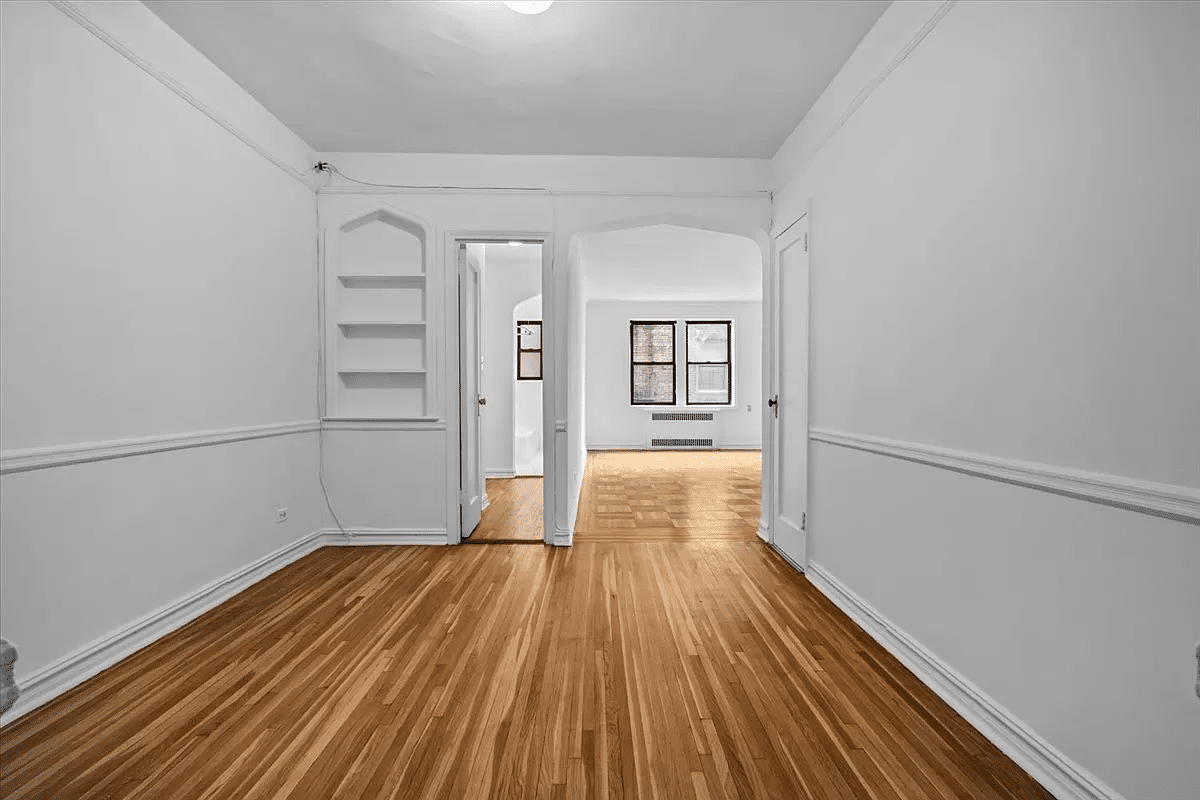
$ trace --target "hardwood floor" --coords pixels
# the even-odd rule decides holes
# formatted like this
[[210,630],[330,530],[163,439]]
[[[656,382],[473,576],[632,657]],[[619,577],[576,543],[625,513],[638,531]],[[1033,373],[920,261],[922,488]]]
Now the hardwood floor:
[[10,800],[282,798],[715,798],[1051,800],[1049,796],[760,541],[732,538],[614,542],[580,536],[572,549],[499,544],[485,547],[328,548],[317,551],[0,732],[0,796]]
[[539,477],[519,477],[508,479],[488,479],[486,483],[490,504],[484,511],[479,525],[467,541],[471,543],[512,542],[517,541],[542,542],[544,534],[543,521],[543,479]]
[[575,530],[575,542],[624,541],[687,541],[710,540],[751,541],[757,538],[761,489],[761,454],[756,451],[598,451],[589,453],[586,478]]

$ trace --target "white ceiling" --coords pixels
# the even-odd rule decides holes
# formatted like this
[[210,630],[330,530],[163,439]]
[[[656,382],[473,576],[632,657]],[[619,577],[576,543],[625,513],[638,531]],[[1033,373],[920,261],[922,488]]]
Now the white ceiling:
[[761,251],[755,242],[745,237],[668,225],[658,225],[582,236],[580,240],[584,265],[584,285],[588,299],[707,301],[720,300],[744,301],[761,299],[762,295]]
[[532,16],[515,13],[499,2],[451,2],[447,0],[240,0],[145,0],[148,7],[319,151],[771,157],[886,7],[889,0],[558,0],[547,12]]

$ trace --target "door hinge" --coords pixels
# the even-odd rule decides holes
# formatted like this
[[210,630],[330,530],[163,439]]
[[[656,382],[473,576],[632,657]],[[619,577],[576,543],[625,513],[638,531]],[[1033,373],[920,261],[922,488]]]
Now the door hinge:
[[802,514],[801,527],[802,532],[806,530],[806,512],[803,512]]
[[803,245],[804,251],[806,254],[809,250],[809,234],[806,232],[804,235]]

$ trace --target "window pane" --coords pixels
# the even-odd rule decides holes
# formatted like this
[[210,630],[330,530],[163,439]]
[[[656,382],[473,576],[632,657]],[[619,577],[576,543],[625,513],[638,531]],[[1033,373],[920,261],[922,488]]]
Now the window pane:
[[729,404],[731,400],[729,376],[729,368],[727,364],[693,364],[688,366],[688,402],[692,404]]
[[724,323],[689,323],[687,327],[688,337],[688,361],[695,362],[726,362],[728,358],[728,342],[729,326]]
[[674,402],[674,365],[633,365],[633,403],[638,404],[670,404]]
[[520,343],[519,348],[527,350],[541,349],[541,325],[537,323],[526,323],[518,325],[518,331],[520,335]]
[[633,362],[674,363],[674,326],[670,323],[632,323],[632,358]]
[[542,353],[540,352],[523,352],[519,353],[518,371],[518,377],[522,379],[541,379]]

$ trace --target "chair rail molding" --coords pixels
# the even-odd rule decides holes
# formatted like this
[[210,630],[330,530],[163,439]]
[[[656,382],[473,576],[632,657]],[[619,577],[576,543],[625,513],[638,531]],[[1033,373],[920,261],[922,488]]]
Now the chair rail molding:
[[1200,524],[1200,489],[1152,482],[1052,465],[1031,462],[877,437],[810,427],[810,440],[914,462],[980,477],[1195,524]]
[[1120,794],[1055,748],[1007,710],[874,608],[818,564],[809,560],[807,578],[825,596],[969,722],[976,729],[1060,800],[1125,800]]
[[194,431],[145,437],[11,450],[0,452],[0,474],[5,474],[142,455],[160,452],[319,431],[321,425],[316,419],[219,429]]

